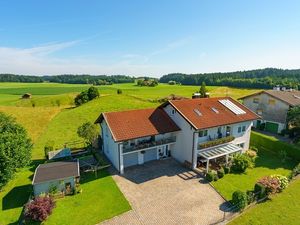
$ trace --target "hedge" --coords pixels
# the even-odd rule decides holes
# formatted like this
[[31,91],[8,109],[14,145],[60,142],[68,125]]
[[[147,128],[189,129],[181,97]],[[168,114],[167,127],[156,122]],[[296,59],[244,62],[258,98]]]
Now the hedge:
[[284,142],[281,141],[273,137],[268,136],[257,132],[251,131],[251,136],[250,145],[258,148],[262,147],[267,149],[279,155],[282,150],[286,151],[287,155],[288,156],[299,161],[300,161],[300,148],[297,147],[291,144]]

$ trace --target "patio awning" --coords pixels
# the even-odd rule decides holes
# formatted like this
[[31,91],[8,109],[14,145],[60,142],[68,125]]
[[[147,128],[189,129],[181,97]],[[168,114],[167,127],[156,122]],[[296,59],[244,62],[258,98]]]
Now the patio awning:
[[201,150],[198,152],[198,156],[200,156],[204,158],[209,160],[212,159],[216,158],[233,153],[238,152],[243,150],[242,148],[236,145],[232,144],[225,144],[227,145],[218,146],[210,148],[206,150]]

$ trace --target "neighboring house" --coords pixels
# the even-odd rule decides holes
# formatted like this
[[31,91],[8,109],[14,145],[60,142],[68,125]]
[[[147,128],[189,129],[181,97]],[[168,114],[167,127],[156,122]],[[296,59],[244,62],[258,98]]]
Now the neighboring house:
[[[249,144],[252,121],[257,120],[259,117],[241,104],[230,98],[204,98],[175,100],[171,100],[154,109],[145,109],[117,112],[112,112],[102,113],[96,121],[101,125],[101,134],[103,142],[103,150],[114,166],[120,173],[124,173],[124,168],[135,165],[142,164],[148,161],[166,158],[171,156],[180,162],[188,164],[194,169],[197,165],[197,161],[201,160],[209,160],[236,152],[240,151],[244,151],[249,148]],[[210,147],[203,147],[202,143],[211,143],[207,146],[212,146],[215,140],[220,140],[215,143],[220,145]],[[223,143],[227,140],[231,141],[228,143]]]
[[36,168],[32,184],[33,184],[34,196],[38,196],[44,193],[50,193],[51,189],[55,189],[59,192],[65,193],[73,190],[76,184],[79,180],[80,175],[79,164],[78,160],[76,161],[68,161],[56,162],[41,164]]
[[286,129],[287,123],[287,114],[290,108],[300,105],[300,91],[293,90],[275,87],[273,90],[269,90],[263,91],[246,96],[241,99],[246,107],[260,115],[262,118],[254,122],[254,126],[258,128],[263,124],[265,130],[269,132],[276,133],[280,133],[284,129]]

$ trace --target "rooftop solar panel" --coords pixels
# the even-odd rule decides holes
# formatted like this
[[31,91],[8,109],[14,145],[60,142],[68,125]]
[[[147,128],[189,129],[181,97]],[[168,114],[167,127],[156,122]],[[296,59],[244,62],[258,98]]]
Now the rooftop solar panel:
[[227,99],[221,99],[223,100],[219,100],[219,102],[231,111],[237,115],[246,114],[246,112],[229,100]]

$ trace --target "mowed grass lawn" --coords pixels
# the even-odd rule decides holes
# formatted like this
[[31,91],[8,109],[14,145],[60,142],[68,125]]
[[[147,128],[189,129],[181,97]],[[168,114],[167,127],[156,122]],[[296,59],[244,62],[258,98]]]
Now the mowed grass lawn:
[[269,225],[300,224],[300,179],[292,181],[289,187],[282,192],[273,196],[271,200],[258,204],[254,207],[247,210],[238,217],[229,223],[231,225]]
[[228,200],[231,200],[233,192],[238,190],[245,191],[249,190],[253,190],[256,182],[262,177],[267,175],[278,174],[285,175],[285,176],[289,174],[296,164],[296,162],[289,160],[284,162],[274,153],[266,149],[259,149],[258,156],[255,162],[255,167],[252,169],[247,169],[245,173],[239,174],[231,173],[226,175],[222,178],[217,181],[212,182],[213,186]]
[[68,196],[63,199],[56,200],[56,207],[50,217],[45,222],[46,225],[65,225],[70,224],[87,225],[96,224],[102,221],[118,215],[131,209],[129,204],[110,175],[107,172],[102,170],[100,174],[99,172],[96,180],[94,173],[83,174],[80,183],[83,190],[82,194],[77,194],[73,196]]

